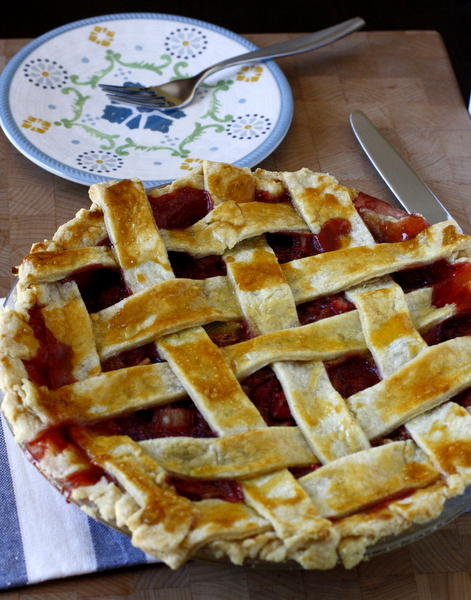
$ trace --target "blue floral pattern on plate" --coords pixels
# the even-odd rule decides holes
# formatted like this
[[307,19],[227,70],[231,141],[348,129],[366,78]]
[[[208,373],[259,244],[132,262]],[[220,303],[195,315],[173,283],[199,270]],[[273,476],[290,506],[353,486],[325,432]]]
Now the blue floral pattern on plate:
[[229,162],[242,166],[255,166],[276,148],[287,132],[292,118],[292,97],[288,83],[279,68],[272,62],[233,67],[211,75],[201,86],[193,103],[184,108],[164,112],[111,102],[99,87],[99,83],[112,83],[125,86],[153,84],[191,75],[218,61],[253,49],[254,45],[233,33],[208,23],[171,15],[139,13],[105,16],[78,21],[52,31],[27,45],[10,61],[0,79],[0,122],[9,139],[29,159],[61,177],[89,185],[95,182],[114,178],[139,177],[149,186],[176,179],[192,164],[205,159]]

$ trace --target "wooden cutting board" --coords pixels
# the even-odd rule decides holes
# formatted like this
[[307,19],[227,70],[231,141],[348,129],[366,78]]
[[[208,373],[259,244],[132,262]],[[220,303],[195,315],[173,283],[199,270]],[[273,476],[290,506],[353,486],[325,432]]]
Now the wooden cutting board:
[[[471,230],[471,123],[441,38],[436,32],[409,31],[405,32],[358,32],[336,44],[311,53],[278,60],[291,85],[294,99],[294,119],[285,140],[260,166],[272,170],[294,170],[305,167],[335,175],[342,183],[387,200],[392,196],[362,152],[349,126],[349,113],[360,108],[372,119],[441,200],[468,234]],[[140,567],[49,582],[0,594],[5,600],[62,599],[208,600],[219,599],[244,600],[345,600],[471,600],[471,514],[466,514],[436,533],[412,545],[376,558],[348,572],[339,568],[327,573],[256,569],[192,562],[175,572],[162,565]],[[13,282],[11,267],[18,264],[33,242],[52,236],[57,227],[89,204],[86,187],[58,178],[29,161],[0,132],[0,295],[6,295]],[[5,64],[28,40],[0,41],[1,66]],[[246,37],[258,45],[265,46],[294,36],[279,34],[257,34]]]

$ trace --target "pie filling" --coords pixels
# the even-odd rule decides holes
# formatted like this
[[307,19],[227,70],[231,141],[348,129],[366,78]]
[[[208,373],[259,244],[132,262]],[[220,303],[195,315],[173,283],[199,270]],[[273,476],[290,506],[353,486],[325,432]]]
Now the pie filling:
[[380,377],[377,368],[373,359],[369,354],[365,355],[356,354],[352,356],[343,358],[341,360],[326,364],[327,373],[334,388],[339,392],[342,397],[347,398],[352,395],[374,385],[380,381]]
[[350,311],[355,309],[355,305],[346,298],[344,293],[340,293],[331,296],[327,296],[298,305],[297,310],[298,317],[301,325],[304,325],[315,322],[319,320]]
[[179,494],[193,501],[198,501],[208,499],[216,499],[223,500],[227,502],[244,502],[244,497],[243,490],[238,482],[229,480],[196,481],[174,476],[168,476],[166,480],[168,484],[175,488]]
[[[372,234],[376,242],[397,242],[414,238],[416,235],[429,226],[429,224],[422,216],[415,214],[409,214],[402,210],[398,209],[383,201],[376,198],[360,192],[354,200],[354,204],[362,218]],[[382,217],[391,217],[386,219]]]
[[[300,535],[301,564],[335,565],[318,558],[330,553],[326,546],[312,559],[304,551],[309,541],[326,542],[330,534],[321,527],[347,523],[351,514],[373,519],[401,499],[395,514],[384,519],[403,519],[417,488],[448,486],[437,466],[443,459],[436,439],[448,439],[438,423],[436,435],[425,439],[423,420],[436,409],[452,411],[458,421],[471,405],[471,384],[453,387],[453,372],[444,398],[423,411],[396,418],[395,411],[408,410],[395,395],[398,388],[406,397],[410,363],[445,343],[444,355],[460,357],[471,333],[471,262],[458,249],[450,260],[437,250],[433,260],[421,258],[418,236],[432,247],[432,227],[419,215],[410,215],[362,192],[347,202],[342,190],[324,197],[333,215],[307,227],[310,205],[332,182],[331,178],[299,193],[295,174],[283,174],[293,196],[275,181],[274,192],[252,188],[252,177],[242,170],[235,181],[205,174],[208,191],[187,184],[143,201],[152,226],[165,231],[164,240],[198,239],[199,231],[212,219],[222,219],[210,249],[197,258],[176,243],[157,257],[145,248],[146,261],[152,264],[152,275],[133,264],[138,253],[128,255],[129,265],[119,266],[111,240],[122,234],[123,206],[119,205],[109,235],[98,241],[109,266],[82,267],[53,281],[64,297],[75,282],[90,318],[96,362],[93,386],[121,380],[133,391],[124,409],[101,410],[107,399],[85,395],[83,416],[54,421],[52,401],[67,403],[84,382],[74,364],[74,346],[60,341],[53,332],[53,311],[40,303],[28,309],[28,322],[39,345],[35,356],[21,361],[44,404],[38,420],[51,423],[23,444],[30,459],[40,467],[54,457],[68,457],[70,471],[50,477],[66,496],[103,481],[113,483],[123,494],[127,487],[101,466],[107,452],[89,448],[89,440],[129,438],[140,461],[151,458],[165,471],[165,483],[178,501],[165,496],[164,506],[178,515],[167,528],[188,527],[185,538],[189,543],[191,528],[183,517],[188,502],[217,499],[227,503],[228,518],[215,511],[214,520],[231,557],[236,557],[245,539],[259,542],[267,530],[281,536],[288,559]],[[379,270],[366,278],[366,293],[355,276],[379,243],[387,261],[398,261],[394,273]],[[263,236],[253,224],[243,233],[255,201],[278,220]],[[361,533],[345,533],[345,565],[354,566],[362,556]],[[426,402],[440,386],[432,370],[428,381],[415,385],[417,402]],[[172,303],[183,313],[195,314],[195,324],[173,329]],[[382,351],[393,346],[408,358],[390,370]],[[374,462],[384,448],[392,471],[384,481]],[[344,287],[334,281],[349,250],[353,257]],[[128,324],[122,316],[134,300],[143,299],[143,310]],[[177,567],[179,562],[159,539],[155,553]],[[388,250],[403,243],[404,254],[419,258],[402,263]],[[161,515],[160,497],[149,492],[145,483],[140,498],[150,493],[148,503]],[[400,307],[393,316],[383,316],[384,298]],[[201,523],[220,503],[202,503]],[[137,531],[153,526],[145,506]],[[280,489],[289,490],[287,507],[278,513]],[[231,194],[228,215],[218,208],[227,189]],[[157,316],[168,318],[155,335],[152,328]],[[371,489],[363,489],[362,478],[371,474]],[[174,439],[183,444],[181,454],[172,452]],[[288,289],[291,295],[282,311],[279,303]],[[351,243],[360,228],[366,241]],[[345,483],[334,469],[344,463]],[[170,382],[160,383],[160,373],[171,373]],[[425,316],[413,313],[426,300]],[[267,557],[280,548],[267,542]],[[386,387],[399,371],[393,392]],[[365,533],[365,548],[376,537]],[[371,417],[377,407],[385,421]],[[238,435],[242,441],[236,448],[229,445]],[[193,361],[198,366],[187,376],[187,367]],[[375,315],[365,325],[365,310]],[[253,462],[256,476],[245,474]],[[149,464],[143,463],[136,486]],[[232,424],[243,413],[242,427]],[[442,246],[456,234],[443,235]],[[426,288],[427,298],[414,294]],[[351,497],[357,509],[347,507]],[[133,181],[113,185],[134,186]],[[307,511],[298,523],[298,512]]]
[[318,234],[299,232],[301,233],[289,232],[280,232],[272,234],[267,234],[266,238],[268,243],[275,253],[280,264],[284,263],[297,259],[339,249],[342,247],[342,239],[349,234],[351,230],[351,226],[348,220],[341,218],[332,218],[325,223]]
[[68,450],[73,454],[75,461],[82,466],[69,475],[59,481],[55,479],[54,483],[67,498],[68,498],[73,489],[82,486],[94,485],[103,477],[111,480],[110,475],[102,468],[92,463],[87,455],[73,438],[71,434],[71,428],[65,427],[58,427],[45,432],[35,440],[26,444],[26,452],[32,462],[38,465],[47,453],[57,455]]
[[185,187],[161,196],[157,198],[148,196],[155,220],[159,228],[164,229],[184,229],[189,227],[197,222],[209,213],[213,209],[213,204],[210,196],[206,191],[190,187]]
[[115,304],[132,294],[124,282],[121,270],[104,267],[97,267],[80,270],[65,278],[62,282],[74,281],[77,285],[89,313],[92,314],[98,312]]
[[199,280],[219,276],[224,276],[227,274],[225,262],[223,261],[222,257],[215,255],[198,258],[192,257],[190,254],[181,252],[169,252],[169,260],[176,277],[195,279]]
[[199,438],[215,437],[216,435],[211,429],[190,398],[170,404],[163,405],[150,409],[143,409],[126,416],[106,420],[91,427],[94,431],[103,435],[127,435],[135,441],[139,441],[164,437],[176,437],[181,436]]
[[244,320],[242,321],[234,321],[229,323],[221,322],[214,322],[204,327],[206,332],[215,345],[221,348],[248,340],[256,336],[249,324]]
[[124,351],[116,355],[104,360],[101,364],[103,372],[113,371],[119,369],[147,364],[151,364],[163,361],[158,352],[155,343],[150,343],[136,348]]
[[66,385],[74,382],[74,378],[72,374],[72,351],[71,347],[58,341],[46,325],[44,317],[40,307],[33,307],[28,310],[29,318],[29,323],[33,330],[35,338],[39,341],[39,348],[36,355],[33,358],[22,361],[25,367],[29,377],[37,385],[47,387],[54,390]]
[[266,368],[244,379],[241,383],[243,389],[247,395],[259,411],[268,426],[293,426],[296,424],[293,418],[282,387],[274,372],[270,368]]
[[256,189],[254,195],[254,200],[258,202],[264,202],[272,204],[279,203],[287,203],[292,204],[292,199],[289,193],[286,191],[276,196],[272,194],[265,190],[260,190]]

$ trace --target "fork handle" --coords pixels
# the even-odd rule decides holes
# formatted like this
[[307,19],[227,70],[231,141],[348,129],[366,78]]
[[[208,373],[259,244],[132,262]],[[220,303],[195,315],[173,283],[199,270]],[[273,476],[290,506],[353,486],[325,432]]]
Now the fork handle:
[[304,52],[316,49],[336,41],[363,27],[366,23],[362,18],[357,17],[331,27],[303,36],[230,58],[220,62],[204,70],[198,75],[199,81],[205,78],[210,74],[221,69],[234,65],[242,63],[275,58]]

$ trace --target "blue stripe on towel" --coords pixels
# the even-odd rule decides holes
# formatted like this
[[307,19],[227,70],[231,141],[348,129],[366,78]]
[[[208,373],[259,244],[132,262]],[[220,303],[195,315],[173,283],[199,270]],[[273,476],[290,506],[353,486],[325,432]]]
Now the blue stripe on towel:
[[26,585],[28,581],[22,541],[13,486],[9,465],[3,429],[0,421],[0,521],[2,525],[2,536],[0,536],[0,588]]
[[101,523],[89,517],[89,526],[96,557],[97,565],[97,570],[103,570],[112,568],[147,563],[146,554],[132,545],[128,537]]

